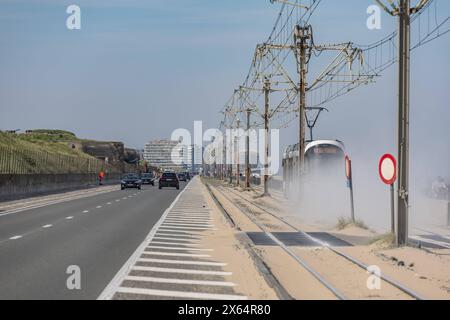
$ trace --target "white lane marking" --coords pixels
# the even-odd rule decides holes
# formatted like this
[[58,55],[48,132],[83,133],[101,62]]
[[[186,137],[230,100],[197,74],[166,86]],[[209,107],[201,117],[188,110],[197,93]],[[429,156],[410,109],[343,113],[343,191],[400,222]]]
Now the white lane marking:
[[228,276],[232,275],[232,272],[220,271],[195,270],[191,269],[166,268],[154,267],[133,266],[131,270],[140,271],[162,272],[165,273],[181,273],[186,274],[207,275],[211,275]]
[[8,238],[11,240],[16,240],[22,238],[22,236],[20,235],[15,236]]
[[210,257],[210,255],[204,254],[194,254],[176,253],[171,253],[155,251],[145,251],[141,253],[144,254],[148,255],[167,256],[171,256],[190,257]]
[[114,277],[99,296],[96,300],[110,300],[114,295],[119,287],[121,283],[123,278],[128,274],[133,264],[138,260],[142,253],[145,248],[155,235],[166,217],[175,205],[179,199],[188,188],[186,187],[181,191],[170,205],[165,211],[157,222],[150,231],[146,238],[139,246]]
[[175,219],[192,220],[202,220],[202,219],[206,220],[210,220],[213,219],[209,216],[189,216],[171,215],[169,214],[167,218],[168,219]]
[[209,215],[212,213],[208,212],[192,211],[193,212],[187,211],[173,211],[172,209],[171,214],[186,215]]
[[165,227],[167,227],[173,229],[191,230],[215,230],[208,227],[184,227],[180,227],[176,225],[172,224],[166,224],[166,223],[162,225]]
[[[156,237],[154,239],[150,244],[158,244],[171,245],[175,245],[192,246],[197,247],[201,245],[189,242],[184,243],[178,242],[169,242],[159,241],[155,241],[155,239],[159,239]],[[171,238],[170,240],[172,240]]]
[[136,294],[158,296],[170,297],[181,298],[193,298],[202,299],[225,300],[245,300],[248,298],[244,296],[235,295],[213,294],[205,293],[176,291],[160,290],[149,289],[133,288],[120,287],[117,292],[122,293]]
[[[92,192],[74,196],[64,197],[60,199],[56,200],[48,201],[50,202],[40,203],[23,207],[9,210],[1,214],[0,213],[0,217],[5,216],[12,214],[30,210],[44,207],[52,205],[71,201],[99,195],[117,190],[113,189],[109,189],[103,190],[99,192]],[[29,202],[27,203],[31,203],[33,202]]]
[[138,276],[127,276],[124,280],[134,281],[147,282],[165,283],[178,284],[200,285],[213,286],[221,286],[232,287],[237,285],[231,282],[217,281],[194,280],[177,279],[165,278],[146,277]]
[[176,236],[179,235],[186,236],[184,235],[188,236],[191,235],[198,236],[201,234],[193,233],[198,231],[188,231],[190,232],[179,230],[181,229],[176,229],[176,230],[171,227],[165,227],[161,225],[161,226],[159,229],[159,231],[164,232],[171,232],[175,233],[172,235]]
[[98,209],[103,207],[99,205],[100,206],[95,207]]
[[174,264],[197,265],[202,266],[225,266],[228,264],[226,263],[211,262],[201,261],[195,261],[177,260],[161,259],[157,259],[141,258],[137,261],[140,262],[151,262],[155,263]]
[[73,216],[69,216],[64,219],[69,220],[73,219]]
[[172,218],[168,218],[164,221],[169,222],[176,222],[193,223],[202,223],[207,224],[215,222],[211,219],[182,219]]
[[214,219],[208,218],[187,218],[171,217],[167,217],[166,221],[171,221],[188,222],[212,222],[213,220]]
[[42,228],[49,228],[53,226],[52,224],[49,224],[42,226]]
[[211,217],[207,216],[202,217],[198,216],[194,217],[190,216],[178,216],[170,215],[166,218],[171,219],[176,219],[199,220],[204,220],[211,219]]
[[[200,243],[201,242],[193,239],[198,239],[196,238],[174,238],[163,236],[165,235],[159,234],[162,236],[159,236],[159,235],[154,237],[153,240],[157,240],[157,241],[152,241],[152,243],[155,243],[160,240],[164,240],[181,241],[186,241],[185,245],[186,244],[187,244],[191,245]],[[164,242],[159,242],[157,243],[162,243]],[[181,242],[180,244],[182,244]]]
[[200,240],[200,238],[198,237],[186,234],[180,234],[166,233],[162,232],[165,230],[159,232],[154,236],[159,237],[159,236],[166,237],[171,237],[175,238],[179,237],[180,240]]
[[186,217],[198,218],[205,217],[209,217],[212,215],[208,214],[196,214],[180,213],[171,213],[168,216]]
[[157,249],[172,250],[189,251],[215,251],[212,249],[194,248],[186,248],[176,247],[172,247],[156,246],[150,245],[146,247],[150,249]]
[[81,213],[89,213],[89,210],[85,210]]
[[107,205],[111,205],[113,203],[109,202],[108,201]]
[[124,197],[121,199],[125,200],[128,198]]
[[120,202],[120,199],[117,199],[114,201],[119,202]]
[[166,225],[182,226],[193,227],[214,227],[214,225],[206,223],[198,223],[192,222],[194,223],[178,222],[173,222],[169,221],[168,223],[167,221],[163,224]]

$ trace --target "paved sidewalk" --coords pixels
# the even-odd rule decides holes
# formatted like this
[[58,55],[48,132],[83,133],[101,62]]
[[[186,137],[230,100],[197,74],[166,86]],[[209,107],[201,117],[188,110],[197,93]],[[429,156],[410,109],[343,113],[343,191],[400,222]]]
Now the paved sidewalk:
[[227,224],[225,219],[215,205],[202,182],[196,176],[163,215],[160,220],[151,231],[147,238],[123,267],[98,299],[220,299],[218,300],[257,298],[275,299],[276,295],[267,285],[257,270],[253,262],[244,249],[240,248],[238,243],[234,236],[234,230]]

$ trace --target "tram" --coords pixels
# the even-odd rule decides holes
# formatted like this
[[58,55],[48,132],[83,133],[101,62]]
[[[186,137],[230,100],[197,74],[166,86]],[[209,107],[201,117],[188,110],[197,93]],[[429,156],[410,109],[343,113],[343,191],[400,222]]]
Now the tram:
[[[341,141],[337,140],[316,140],[314,141],[307,142],[305,149],[305,172],[304,179],[311,180],[327,177],[337,177],[344,174],[344,169],[345,147]],[[282,166],[283,168],[283,180],[284,190],[289,196],[291,188],[295,186],[298,173],[299,144],[287,146],[283,154]]]

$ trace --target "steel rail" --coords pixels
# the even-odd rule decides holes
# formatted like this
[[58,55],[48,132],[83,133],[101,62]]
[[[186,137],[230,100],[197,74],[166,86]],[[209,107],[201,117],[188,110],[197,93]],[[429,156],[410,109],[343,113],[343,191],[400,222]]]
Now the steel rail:
[[[368,266],[362,262],[332,247],[320,240],[306,233],[276,214],[266,209],[261,206],[256,204],[230,189],[230,192],[261,210],[265,212],[273,217],[278,220],[284,223],[290,227],[308,238],[313,241],[328,249],[334,253],[342,257],[361,268],[372,274],[374,274],[373,272],[369,271]],[[403,285],[396,280],[382,274],[381,274],[379,278],[388,283],[417,300],[426,300],[424,297]]]

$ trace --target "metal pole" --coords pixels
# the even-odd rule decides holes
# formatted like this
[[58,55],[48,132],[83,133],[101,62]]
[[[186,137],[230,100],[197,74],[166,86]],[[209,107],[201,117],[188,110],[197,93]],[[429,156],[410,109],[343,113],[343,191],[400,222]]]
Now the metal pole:
[[232,184],[232,177],[233,177],[232,173],[233,155],[233,141],[231,132],[230,131],[229,142],[230,146],[229,147],[229,162],[230,162],[228,166],[228,173],[229,183]]
[[264,84],[265,104],[264,121],[265,135],[265,139],[264,172],[264,196],[268,196],[269,195],[268,188],[268,184],[269,174],[268,170],[269,166],[268,162],[269,154],[269,102],[270,84],[269,80],[266,78]]
[[237,159],[236,166],[236,185],[239,186],[240,186],[240,121],[238,118],[237,123],[237,128],[236,147],[236,151],[237,149],[236,155]]
[[395,234],[395,197],[394,184],[391,184],[390,187],[391,206],[391,233],[394,234]]
[[309,39],[309,26],[302,27],[297,25],[294,35],[298,53],[297,52],[298,60],[298,71],[300,76],[299,91],[299,145],[298,170],[299,183],[300,183],[301,175],[303,174],[304,164],[305,142],[306,118],[306,72],[307,74],[306,65],[306,59],[307,39]]
[[246,160],[245,158],[246,166],[246,189],[250,189],[250,177],[251,173],[250,162],[250,122],[251,110],[247,108],[247,124],[246,143]]
[[224,135],[223,133],[223,150],[222,167],[222,180],[226,181],[226,165],[227,161],[226,156],[226,131]]
[[354,206],[353,187],[353,175],[352,171],[351,160],[347,160],[349,161],[349,186],[350,196],[351,214],[351,219],[354,223],[355,221],[355,215]]
[[408,239],[408,207],[409,185],[409,108],[410,88],[409,84],[410,76],[410,0],[400,0],[399,15],[399,73],[398,118],[399,122],[398,135],[398,169],[399,173],[398,186],[398,195],[397,212],[398,216],[397,227],[397,245],[407,245]]

